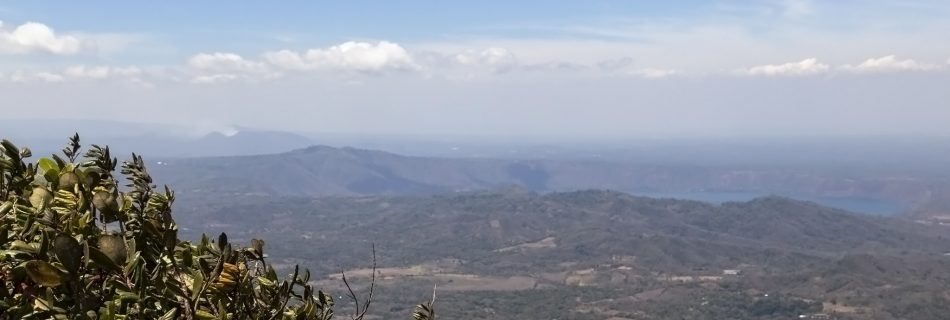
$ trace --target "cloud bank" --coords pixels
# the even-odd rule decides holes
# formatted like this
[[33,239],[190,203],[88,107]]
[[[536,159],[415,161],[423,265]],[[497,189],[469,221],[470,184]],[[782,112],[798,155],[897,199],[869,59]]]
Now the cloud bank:
[[832,69],[826,64],[821,63],[815,58],[809,58],[801,61],[778,64],[757,66],[747,69],[745,72],[750,75],[779,76],[784,75],[797,76],[812,75],[826,72]]
[[923,71],[934,70],[939,68],[937,65],[920,63],[912,59],[898,59],[894,54],[877,58],[870,58],[855,66],[849,65],[842,66],[842,69],[858,72],[867,73],[895,72],[908,71]]
[[386,41],[380,41],[375,43],[350,41],[327,48],[310,49],[303,52],[297,52],[289,50],[283,50],[268,52],[263,55],[263,60],[275,67],[280,69],[298,71],[319,70],[324,69],[373,73],[387,71],[410,70],[419,68],[407,50],[398,44]]

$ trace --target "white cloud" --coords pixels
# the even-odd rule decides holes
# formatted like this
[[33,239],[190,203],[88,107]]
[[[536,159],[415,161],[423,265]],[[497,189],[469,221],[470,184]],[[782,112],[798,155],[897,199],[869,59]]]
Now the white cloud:
[[503,48],[493,47],[478,52],[472,51],[468,51],[454,55],[454,61],[459,64],[466,66],[486,67],[495,72],[506,72],[511,70],[517,66],[518,62],[516,58],[511,52]]
[[125,77],[132,78],[140,76],[143,72],[140,68],[132,66],[128,67],[93,66],[80,65],[71,67],[65,69],[63,73],[66,77],[73,79],[92,79],[96,80],[105,79],[112,77]]
[[27,22],[11,30],[5,29],[1,21],[0,23],[0,53],[17,54],[23,54],[35,52],[42,52],[66,55],[78,53],[82,48],[82,42],[78,37],[67,35],[57,35],[54,30],[44,24],[33,22]]
[[44,71],[41,72],[18,70],[10,74],[8,80],[17,83],[33,83],[37,82],[52,83],[60,83],[66,81],[66,77],[59,73]]
[[603,73],[612,75],[631,76],[654,79],[657,78],[663,78],[681,74],[677,70],[666,68],[647,67],[645,68],[635,68],[633,58],[627,56],[619,58],[602,60],[593,64],[591,70],[598,70]]
[[213,84],[229,82],[237,80],[257,81],[258,80],[269,80],[279,77],[281,73],[273,72],[269,66],[263,62],[246,59],[237,54],[230,53],[214,52],[216,53],[199,53],[189,58],[187,64],[191,69],[189,73],[185,78],[190,78],[190,83],[201,84]]
[[202,75],[196,76],[192,78],[191,82],[197,84],[212,84],[228,82],[241,78],[240,76],[233,74],[214,74],[212,75]]
[[911,59],[899,60],[894,54],[882,57],[868,59],[856,66],[848,65],[841,66],[841,69],[857,72],[869,73],[884,72],[915,71],[924,71],[936,69],[937,66],[929,64],[923,64]]
[[362,72],[379,72],[389,70],[410,70],[419,68],[410,55],[403,47],[395,43],[384,41],[373,43],[351,41],[324,49],[311,49],[302,53],[286,50],[264,53],[264,60],[268,63],[282,69],[303,71],[304,70],[331,69]]
[[277,67],[290,70],[305,70],[315,68],[315,67],[308,64],[300,54],[289,50],[282,50],[274,52],[269,52],[264,54],[264,60]]
[[40,72],[35,74],[35,78],[44,81],[54,83],[63,82],[65,79],[62,75],[54,73],[44,72]]
[[65,83],[85,81],[106,81],[119,80],[122,82],[133,84],[144,87],[153,87],[154,85],[148,80],[170,80],[167,76],[151,74],[139,67],[133,66],[120,67],[108,66],[94,66],[79,65],[57,70],[38,70],[22,69],[9,73],[7,77],[0,76],[0,80],[16,83]]
[[215,71],[240,72],[258,72],[265,71],[266,67],[263,63],[247,60],[239,55],[232,53],[226,53],[217,52],[213,53],[199,53],[189,58],[188,65],[193,68],[200,70]]
[[810,58],[797,62],[791,62],[782,64],[757,66],[744,70],[744,73],[750,75],[773,76],[799,76],[812,75],[826,72],[830,70],[830,67],[826,64],[821,63],[815,58]]
[[110,69],[107,67],[95,67],[77,66],[73,66],[75,67],[70,67],[65,70],[64,74],[72,78],[79,78],[102,79],[109,77]]
[[57,73],[44,71],[42,72],[35,72],[31,71],[17,70],[4,79],[16,83],[44,82],[47,83],[58,83],[63,82],[67,79],[62,75]]

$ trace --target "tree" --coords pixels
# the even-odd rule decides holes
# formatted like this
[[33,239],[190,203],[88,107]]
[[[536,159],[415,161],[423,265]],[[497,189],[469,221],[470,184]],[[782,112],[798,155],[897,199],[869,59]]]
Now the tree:
[[264,241],[254,239],[248,247],[236,247],[223,233],[214,241],[205,236],[197,243],[179,240],[178,227],[170,213],[176,195],[167,187],[159,189],[154,185],[141,156],[133,154],[131,160],[122,163],[120,172],[125,181],[124,186],[115,173],[119,164],[107,148],[94,145],[82,156],[78,135],[71,138],[61,157],[57,155],[30,163],[31,151],[4,140],[0,146],[0,299],[0,319],[330,319],[333,315],[333,298],[309,286],[310,272],[296,267],[290,278],[280,279],[263,254]]

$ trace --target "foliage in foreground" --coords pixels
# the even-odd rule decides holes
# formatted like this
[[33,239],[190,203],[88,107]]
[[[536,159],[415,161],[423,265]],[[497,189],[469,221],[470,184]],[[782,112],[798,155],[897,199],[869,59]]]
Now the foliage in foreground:
[[333,301],[329,295],[314,290],[308,283],[311,274],[296,267],[290,278],[279,279],[274,268],[265,261],[262,240],[253,240],[249,247],[236,248],[223,233],[215,242],[204,236],[198,244],[177,239],[177,226],[171,215],[174,193],[166,187],[161,191],[154,186],[141,157],[133,154],[132,159],[120,164],[125,186],[114,174],[119,164],[106,147],[93,146],[82,156],[77,134],[63,151],[63,157],[55,155],[28,164],[31,152],[4,140],[0,149],[0,298],[0,319],[330,319],[333,315]]

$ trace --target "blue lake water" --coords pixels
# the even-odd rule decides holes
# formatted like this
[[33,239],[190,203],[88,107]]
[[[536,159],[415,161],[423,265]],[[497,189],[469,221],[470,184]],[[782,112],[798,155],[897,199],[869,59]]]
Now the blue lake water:
[[632,192],[634,195],[657,198],[668,198],[692,200],[718,204],[724,202],[747,201],[760,197],[775,195],[801,200],[814,202],[824,206],[845,210],[857,213],[876,215],[896,215],[906,210],[905,206],[897,202],[879,199],[853,198],[821,197],[814,197],[776,194],[737,192],[699,192],[677,193]]

